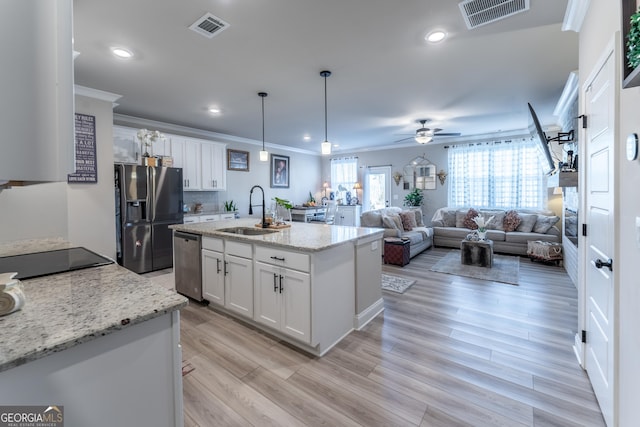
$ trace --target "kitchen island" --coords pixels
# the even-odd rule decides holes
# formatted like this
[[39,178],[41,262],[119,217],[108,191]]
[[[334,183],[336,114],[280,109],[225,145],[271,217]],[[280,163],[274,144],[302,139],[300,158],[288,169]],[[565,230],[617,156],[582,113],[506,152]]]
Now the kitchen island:
[[[174,232],[194,234],[202,237],[202,294],[212,308],[226,313],[260,328],[314,355],[321,356],[353,330],[360,329],[383,310],[381,286],[381,253],[382,229],[353,227],[295,222],[286,228],[273,229],[271,233],[254,235],[251,230],[259,230],[255,225],[259,220],[251,218],[205,224],[184,224],[171,226]],[[243,234],[242,228],[246,228],[248,234]]]
[[[179,344],[179,309],[187,305],[187,299],[115,264],[22,280],[22,286],[27,301],[22,309],[0,318],[0,401],[4,405],[60,405],[64,407],[65,425],[111,426],[116,425],[182,425],[182,397],[181,352]],[[44,239],[0,244],[0,257],[73,247],[62,239]]]

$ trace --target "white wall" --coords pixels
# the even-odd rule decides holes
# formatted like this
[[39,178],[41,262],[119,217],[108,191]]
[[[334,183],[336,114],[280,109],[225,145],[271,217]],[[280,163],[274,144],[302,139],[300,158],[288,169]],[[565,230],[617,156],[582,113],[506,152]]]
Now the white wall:
[[[619,278],[618,315],[617,377],[618,381],[616,391],[618,414],[618,425],[623,426],[637,425],[640,409],[637,404],[640,393],[640,343],[637,327],[640,323],[640,287],[638,283],[637,265],[640,260],[640,250],[636,244],[635,218],[640,216],[640,197],[638,197],[638,183],[640,183],[640,161],[630,162],[626,160],[624,148],[617,150],[619,168],[615,171],[616,187],[616,237],[618,259],[614,259],[614,272]],[[591,0],[590,7],[580,34],[580,79],[582,84],[592,71],[594,65],[606,46],[613,38],[615,33],[621,31],[621,16],[620,1],[601,0]],[[621,89],[619,109],[619,129],[616,140],[617,147],[622,147],[628,133],[640,133],[640,122],[637,117],[637,113],[640,109],[640,88]]]
[[67,202],[68,240],[80,246],[84,246],[94,251],[108,256],[114,259],[116,255],[115,232],[115,212],[112,127],[113,122],[112,103],[83,96],[76,96],[75,103],[76,112],[96,117],[96,150],[98,179],[97,183],[77,184],[67,184]]
[[[349,157],[353,156],[358,157],[358,180],[364,184],[367,167],[391,165],[392,174],[396,172],[402,173],[404,166],[410,163],[415,157],[423,155],[435,165],[437,171],[443,170],[448,171],[448,156],[443,144],[430,144],[422,146],[415,144],[415,146],[384,150],[349,153],[337,153],[323,158],[322,171],[322,180],[330,181],[330,158]],[[429,225],[432,217],[436,210],[447,205],[448,179],[443,187],[437,179],[435,190],[424,190],[423,209],[425,224]],[[397,186],[392,178],[390,206],[403,207],[404,198],[411,190],[404,190],[402,180]],[[359,196],[362,197],[362,190],[359,190]]]

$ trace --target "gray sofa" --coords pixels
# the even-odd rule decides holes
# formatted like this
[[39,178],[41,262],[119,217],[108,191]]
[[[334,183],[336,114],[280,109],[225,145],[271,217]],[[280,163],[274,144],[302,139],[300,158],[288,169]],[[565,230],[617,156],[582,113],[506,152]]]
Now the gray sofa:
[[[381,209],[366,211],[361,214],[360,221],[360,227],[384,228],[384,237],[395,237],[408,238],[410,242],[410,257],[412,258],[433,245],[433,229],[429,227],[425,227],[422,218],[422,211],[418,209],[404,209],[397,207],[390,207]],[[407,221],[415,217],[415,226],[407,225]],[[405,219],[404,224],[402,219],[403,215]]]
[[[487,239],[492,240],[495,252],[519,255],[527,255],[527,242],[538,240],[548,242],[561,242],[561,232],[555,225],[560,218],[550,211],[542,211],[518,209],[513,210],[493,209],[474,209],[486,219],[494,215],[493,220],[487,226]],[[445,247],[460,248],[460,243],[468,234],[473,232],[472,228],[474,224],[469,222],[469,218],[473,216],[473,212],[469,212],[470,208],[453,208],[445,207],[437,210],[432,219],[432,223],[435,247]]]

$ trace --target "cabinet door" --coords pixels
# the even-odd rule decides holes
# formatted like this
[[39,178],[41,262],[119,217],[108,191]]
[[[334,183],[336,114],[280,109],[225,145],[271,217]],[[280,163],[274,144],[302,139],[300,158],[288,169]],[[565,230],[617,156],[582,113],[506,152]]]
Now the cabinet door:
[[281,326],[280,330],[284,333],[303,342],[310,343],[311,339],[310,335],[311,327],[311,303],[310,274],[285,269],[284,274],[281,297]]
[[140,149],[140,142],[137,138],[137,129],[118,126],[113,126],[113,144],[114,162],[118,163],[139,164],[141,156]]
[[225,254],[224,270],[225,276],[225,307],[228,309],[248,317],[253,317],[253,279],[252,260],[231,255]]
[[281,295],[279,291],[281,273],[280,272],[281,268],[260,262],[256,262],[255,267],[255,276],[256,280],[255,289],[255,311],[254,320],[277,330],[281,330],[281,311],[280,307]]
[[226,190],[226,174],[224,158],[225,152],[225,146],[219,144],[204,142],[201,143],[201,152],[202,156],[201,160],[202,180],[201,186],[203,190],[210,190],[215,191]]
[[207,299],[209,302],[223,306],[224,304],[224,293],[225,289],[224,282],[225,277],[224,276],[223,265],[224,259],[222,253],[208,250],[202,250],[202,276],[203,298]]
[[198,142],[184,138],[172,136],[170,144],[174,167],[178,167],[183,169],[183,189],[186,191],[200,190],[200,163],[199,159],[200,153],[200,146]]

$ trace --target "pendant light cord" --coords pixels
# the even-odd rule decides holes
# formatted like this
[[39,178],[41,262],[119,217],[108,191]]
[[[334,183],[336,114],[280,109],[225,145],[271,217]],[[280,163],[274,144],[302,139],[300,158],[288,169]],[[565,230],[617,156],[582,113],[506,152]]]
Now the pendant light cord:
[[328,142],[327,121],[328,110],[327,105],[327,77],[331,76],[331,72],[327,70],[325,70],[320,72],[320,74],[324,79],[324,96],[325,106],[324,104],[325,110],[325,142]]

